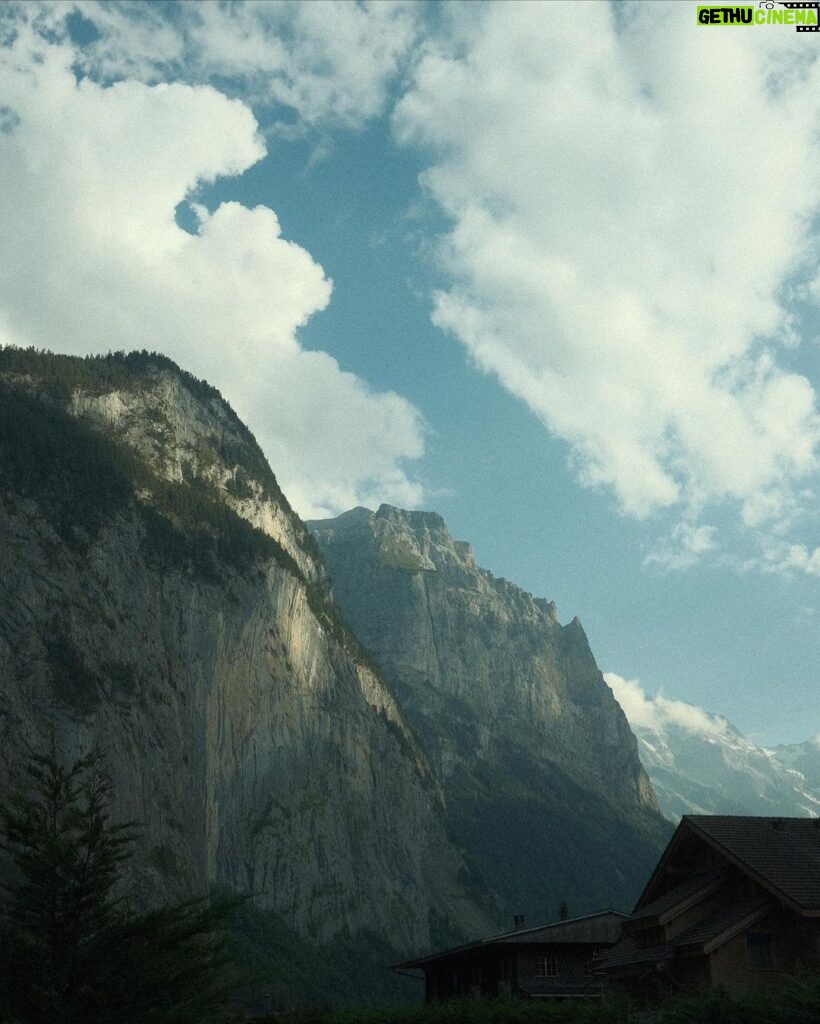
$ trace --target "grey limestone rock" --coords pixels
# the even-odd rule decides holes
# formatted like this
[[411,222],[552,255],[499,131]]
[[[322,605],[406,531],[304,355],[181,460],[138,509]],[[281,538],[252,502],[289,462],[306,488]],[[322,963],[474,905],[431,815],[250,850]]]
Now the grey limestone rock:
[[[258,907],[275,911],[303,937],[318,940],[365,930],[382,935],[394,949],[417,950],[431,944],[431,922],[442,920],[454,936],[473,937],[492,926],[492,901],[465,888],[463,857],[446,835],[440,787],[387,686],[335,619],[315,545],[280,493],[252,438],[223,400],[163,361],[146,362],[119,384],[56,389],[48,374],[4,372],[2,401],[15,394],[29,417],[47,410],[114,444],[115,457],[98,472],[115,474],[136,455],[139,472],[101,524],[75,520],[42,489],[11,486],[12,475],[0,476],[0,790],[15,782],[27,751],[41,747],[52,725],[66,759],[100,741],[114,782],[114,817],[142,822],[144,834],[132,874],[137,893],[147,903],[221,885],[253,893]],[[216,527],[190,527],[185,518],[218,506],[251,524],[248,551],[223,556]],[[67,444],[65,473],[79,473],[69,430],[41,455]],[[267,554],[257,543],[259,530],[278,544]],[[159,500],[167,484],[176,486],[172,505]],[[73,478],[62,489],[71,498]]]
[[465,850],[478,871],[502,889],[510,912],[524,909],[544,918],[565,898],[579,911],[614,902],[626,906],[637,894],[667,833],[627,720],[602,677],[578,619],[562,626],[553,605],[478,567],[468,544],[452,540],[439,514],[403,511],[383,504],[375,513],[359,508],[331,520],[309,523],[322,549],[338,604],[386,678],[444,789],[452,835]]

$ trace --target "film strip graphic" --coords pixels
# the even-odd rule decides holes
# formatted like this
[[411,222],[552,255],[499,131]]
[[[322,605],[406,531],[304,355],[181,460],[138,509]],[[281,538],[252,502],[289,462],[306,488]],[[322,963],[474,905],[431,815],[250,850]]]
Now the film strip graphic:
[[[786,0],[779,0],[779,6],[793,10],[804,10],[811,9],[815,12],[817,23],[812,25],[799,24],[795,26],[797,32],[812,32],[817,33],[820,29],[820,0],[808,0],[792,2],[786,2]],[[758,6],[771,9],[775,6],[770,2],[761,2]]]

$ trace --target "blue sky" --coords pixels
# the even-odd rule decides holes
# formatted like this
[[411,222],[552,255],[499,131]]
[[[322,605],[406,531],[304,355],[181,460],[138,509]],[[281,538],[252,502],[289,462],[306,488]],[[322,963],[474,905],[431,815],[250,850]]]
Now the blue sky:
[[561,619],[580,616],[602,669],[725,715],[761,742],[798,740],[819,732],[820,540],[817,511],[820,362],[818,243],[820,75],[815,36],[778,25],[736,31],[696,26],[696,3],[356,3],[112,4],[83,2],[7,4],[0,15],[0,267],[0,342],[79,352],[155,347],[218,386],[255,431],[296,510],[311,518],[382,502],[436,509],[488,569],[557,602]]

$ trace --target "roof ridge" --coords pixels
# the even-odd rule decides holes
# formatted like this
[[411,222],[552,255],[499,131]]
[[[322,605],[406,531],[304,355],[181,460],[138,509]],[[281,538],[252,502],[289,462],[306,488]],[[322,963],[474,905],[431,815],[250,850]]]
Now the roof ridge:
[[570,918],[561,919],[543,924],[531,926],[519,929],[513,929],[503,933],[499,933],[482,940],[477,940],[482,943],[495,941],[500,938],[505,938],[514,935],[526,934],[535,931],[540,931],[550,928],[557,927],[602,916],[606,914],[615,914],[625,918],[629,916],[612,908],[607,908],[602,910]]

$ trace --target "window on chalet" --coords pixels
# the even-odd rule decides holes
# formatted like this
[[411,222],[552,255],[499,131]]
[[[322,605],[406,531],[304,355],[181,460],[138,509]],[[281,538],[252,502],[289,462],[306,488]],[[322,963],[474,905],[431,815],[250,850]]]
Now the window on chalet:
[[559,962],[557,956],[547,955],[536,956],[536,976],[540,978],[545,978],[558,977],[559,973]]
[[774,968],[774,964],[771,933],[747,933],[746,937],[747,953],[747,961],[750,968],[754,970],[768,970]]

